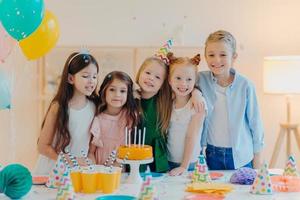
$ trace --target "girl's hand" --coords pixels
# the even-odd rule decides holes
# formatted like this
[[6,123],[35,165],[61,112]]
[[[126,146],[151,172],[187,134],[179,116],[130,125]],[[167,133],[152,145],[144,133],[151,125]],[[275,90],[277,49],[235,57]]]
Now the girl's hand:
[[187,169],[181,166],[176,168],[175,168],[170,171],[169,174],[171,176],[178,176],[183,174],[186,170]]
[[78,163],[80,165],[78,166],[85,167],[89,165],[87,164],[84,157],[79,157],[77,158],[76,159]]
[[203,113],[205,109],[205,107],[202,94],[198,89],[194,89],[192,92],[192,94],[191,98],[192,104],[194,108],[197,113]]

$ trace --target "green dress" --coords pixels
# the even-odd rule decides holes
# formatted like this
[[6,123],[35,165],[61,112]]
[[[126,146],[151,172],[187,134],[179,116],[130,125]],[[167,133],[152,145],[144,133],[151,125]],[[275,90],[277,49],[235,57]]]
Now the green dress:
[[[161,131],[157,126],[157,116],[158,118],[156,103],[157,105],[157,97],[155,96],[149,99],[143,99],[141,100],[141,104],[143,111],[144,116],[143,117],[143,121],[140,128],[145,127],[146,127],[146,133],[145,144],[150,145],[152,146],[153,150],[153,152],[154,162],[149,164],[150,168],[152,172],[164,172],[168,171],[169,167],[168,165],[167,150],[167,145],[165,137],[162,136]],[[142,165],[140,169],[140,171],[145,171],[146,167],[146,165]]]

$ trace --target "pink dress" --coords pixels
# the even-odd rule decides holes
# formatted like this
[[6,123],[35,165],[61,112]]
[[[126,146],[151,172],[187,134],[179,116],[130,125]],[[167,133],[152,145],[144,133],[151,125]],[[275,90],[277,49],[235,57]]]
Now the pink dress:
[[113,150],[117,150],[117,148],[121,145],[125,144],[125,133],[126,121],[125,117],[124,112],[119,112],[121,113],[115,116],[113,116],[108,114],[102,113],[96,116],[93,121],[91,127],[90,131],[93,136],[92,144],[96,145],[97,147],[95,155],[96,159],[96,164],[104,164],[104,163],[109,156]]

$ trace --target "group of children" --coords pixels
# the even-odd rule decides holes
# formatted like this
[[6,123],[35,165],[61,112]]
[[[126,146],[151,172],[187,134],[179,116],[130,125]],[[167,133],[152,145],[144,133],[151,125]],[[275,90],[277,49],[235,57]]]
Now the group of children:
[[[114,71],[106,75],[98,91],[96,92],[99,67],[94,57],[88,53],[82,52],[71,54],[66,62],[57,94],[52,101],[45,117],[38,143],[38,148],[40,155],[36,170],[36,174],[47,174],[53,166],[60,152],[69,152],[76,157],[79,163],[84,165],[84,153],[96,164],[104,164],[110,153],[121,145],[125,144],[125,128],[145,127],[147,132],[144,144],[152,145],[154,162],[149,164],[151,171],[160,172],[167,172],[171,175],[180,175],[187,170],[193,170],[200,152],[205,150],[208,167],[212,170],[220,169],[227,170],[243,167],[259,167],[260,161],[260,153],[263,147],[263,129],[256,97],[254,85],[234,69],[233,65],[237,57],[235,38],[227,31],[218,31],[209,35],[205,45],[205,58],[210,71],[198,72],[198,67],[200,60],[199,54],[192,58],[182,57],[177,57],[172,53],[168,53],[168,64],[157,57],[150,57],[145,60],[139,69],[136,78],[136,83],[141,88],[137,91],[130,77],[124,72]],[[141,170],[145,170],[143,165]]]

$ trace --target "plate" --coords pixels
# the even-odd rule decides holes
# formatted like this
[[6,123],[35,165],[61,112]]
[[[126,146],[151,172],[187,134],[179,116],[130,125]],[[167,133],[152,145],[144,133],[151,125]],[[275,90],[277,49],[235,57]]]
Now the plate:
[[150,175],[154,178],[159,178],[164,176],[164,173],[159,173],[154,172],[150,173],[140,173],[141,177],[143,177],[143,179],[146,175]]
[[210,172],[210,176],[212,180],[215,180],[220,178],[224,176],[224,174],[220,172]]
[[105,196],[97,197],[96,200],[137,200],[137,198],[133,196],[123,195],[109,195]]
[[32,177],[32,181],[34,185],[42,185],[46,184],[46,183],[48,180],[48,176],[44,175],[40,175],[42,176],[34,176]]
[[283,169],[273,168],[272,168],[268,170],[270,175],[271,176],[278,175],[282,175],[284,171]]
[[191,194],[193,195],[189,195],[184,198],[184,200],[223,200],[224,198],[224,196],[217,195],[211,194]]

